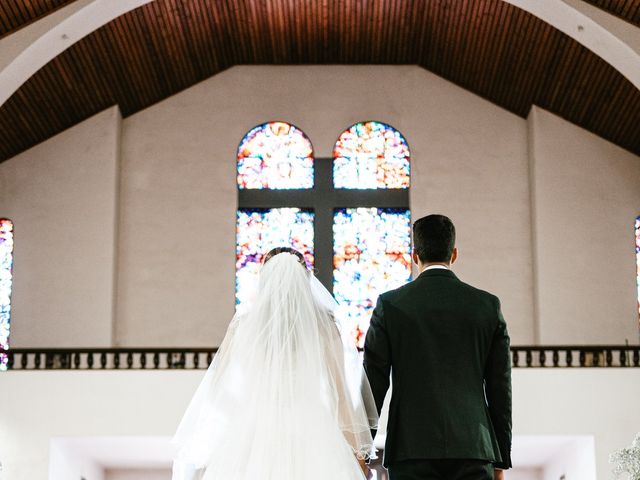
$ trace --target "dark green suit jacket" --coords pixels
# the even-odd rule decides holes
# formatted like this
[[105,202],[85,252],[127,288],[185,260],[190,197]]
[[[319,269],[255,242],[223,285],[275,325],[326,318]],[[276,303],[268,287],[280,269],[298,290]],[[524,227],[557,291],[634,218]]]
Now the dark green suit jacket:
[[381,295],[374,310],[365,343],[364,362],[379,413],[389,386],[391,372],[393,384],[383,465],[388,466],[398,461],[412,459],[474,459],[487,460],[499,468],[511,468],[511,371],[508,334],[498,297],[461,282],[451,270],[433,269],[426,271],[407,285]]

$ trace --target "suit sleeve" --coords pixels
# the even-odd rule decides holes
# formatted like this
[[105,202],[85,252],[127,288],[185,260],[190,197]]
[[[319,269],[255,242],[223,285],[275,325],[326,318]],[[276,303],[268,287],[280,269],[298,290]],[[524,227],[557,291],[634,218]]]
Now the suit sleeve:
[[368,331],[366,336],[364,350],[364,368],[372,390],[378,414],[380,414],[383,404],[385,396],[389,388],[390,382],[391,358],[390,342],[386,328],[384,315],[383,302],[379,297],[376,306],[373,312]]
[[504,469],[511,468],[512,419],[511,372],[510,341],[506,323],[501,312],[500,303],[496,297],[496,308],[498,323],[493,336],[491,347],[485,370],[486,394],[489,412],[498,442],[502,461],[494,463],[494,467]]

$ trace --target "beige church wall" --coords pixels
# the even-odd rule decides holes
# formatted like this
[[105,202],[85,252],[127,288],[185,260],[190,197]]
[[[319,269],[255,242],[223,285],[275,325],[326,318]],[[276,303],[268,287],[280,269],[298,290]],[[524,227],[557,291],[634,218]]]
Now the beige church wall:
[[116,256],[116,221],[119,136],[121,116],[117,107],[113,107],[7,161],[0,164],[0,215],[12,219],[15,227],[14,280],[12,295],[12,321],[10,342],[13,347],[74,347],[109,346],[112,342],[114,286],[114,264]]
[[536,308],[539,321],[539,341],[543,344],[622,344],[627,339],[636,345],[638,341],[638,328],[634,238],[634,221],[640,212],[640,158],[541,109],[535,107],[529,116],[531,147],[533,226],[535,242]]
[[452,219],[457,228],[457,244],[460,255],[454,269],[460,279],[499,296],[512,340],[516,345],[533,343],[533,316],[530,214],[526,123],[520,118],[426,71],[414,86],[408,86],[406,109],[412,114],[404,121],[413,155],[411,209],[414,220],[429,213],[444,213]]
[[339,133],[358,121],[373,119],[390,123],[404,134],[412,151],[411,207],[414,218],[433,212],[449,214],[458,225],[461,259],[455,270],[461,278],[500,295],[515,344],[533,342],[533,320],[526,121],[416,66],[306,66],[302,67],[242,66],[225,71],[123,121],[121,217],[116,344],[121,345],[219,345],[234,310],[235,213],[236,209],[235,158],[238,143],[253,126],[273,119],[294,123],[310,137],[317,157],[329,157]]
[[[412,151],[412,188],[410,194],[413,219],[433,211],[450,215],[456,224],[461,257],[454,269],[461,279],[499,295],[514,343],[617,343],[637,341],[635,279],[632,224],[640,204],[638,157],[537,108],[527,122],[419,67],[407,66],[240,67],[228,70],[122,121],[115,106],[0,165],[0,214],[16,221],[16,263],[11,344],[15,346],[217,346],[234,311],[235,212],[236,208],[235,155],[238,142],[251,127],[268,120],[286,120],[302,128],[313,142],[317,158],[328,157],[339,132],[359,120],[374,119],[390,123],[405,135]],[[538,261],[532,267],[532,250]]]
[[[154,468],[169,468],[171,460],[168,442],[175,430],[204,372],[183,370],[135,371],[9,371],[0,375],[0,391],[13,393],[3,398],[3,407],[0,411],[0,450],[4,478],[12,480],[44,480],[49,478],[52,439],[87,437],[118,437],[124,440],[131,437],[143,437],[149,440],[147,456],[158,460],[157,450],[165,452],[166,465],[154,464]],[[636,369],[518,369],[513,372],[514,456],[531,442],[521,442],[520,436],[538,436],[573,435],[593,437],[596,459],[597,479],[604,480],[610,479],[609,453],[631,444],[640,424],[640,411],[637,407],[637,400],[640,396],[640,371]],[[122,463],[116,452],[128,458],[121,445],[115,444],[111,450],[102,449],[99,456],[110,458],[114,464]],[[570,477],[566,479],[586,480],[593,477]],[[118,466],[102,462],[106,468]],[[162,438],[167,446],[162,449]]]

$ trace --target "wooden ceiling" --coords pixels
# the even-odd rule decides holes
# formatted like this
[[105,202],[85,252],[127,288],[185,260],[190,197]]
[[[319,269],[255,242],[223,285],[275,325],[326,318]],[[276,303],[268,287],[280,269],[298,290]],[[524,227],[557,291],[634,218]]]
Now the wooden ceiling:
[[0,7],[0,38],[6,34],[14,31],[65,5],[70,3],[75,0],[1,0]]
[[[525,118],[533,103],[640,155],[640,91],[603,60],[562,33],[537,18],[500,0],[156,0],[111,22],[67,49],[28,80],[0,109],[0,162],[117,103],[125,118],[227,68],[241,64],[417,64]],[[39,3],[11,0],[12,4]]]
[[585,0],[589,3],[637,26],[640,26],[640,0]]

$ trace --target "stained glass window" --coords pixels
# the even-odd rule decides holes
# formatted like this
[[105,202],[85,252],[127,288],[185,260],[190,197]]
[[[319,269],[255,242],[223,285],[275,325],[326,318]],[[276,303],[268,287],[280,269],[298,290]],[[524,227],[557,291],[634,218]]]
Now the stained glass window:
[[[254,294],[262,257],[270,248],[289,245],[304,253],[322,283],[333,292],[340,305],[339,315],[348,322],[355,340],[362,347],[372,309],[380,293],[401,285],[410,279],[410,218],[408,192],[410,181],[410,154],[406,139],[396,130],[387,124],[372,121],[357,123],[341,134],[334,148],[333,157],[328,159],[314,159],[311,143],[301,131],[288,123],[276,122],[262,124],[251,130],[241,142],[238,152],[238,185],[236,305],[248,304]],[[285,193],[279,190],[297,190]]]
[[410,155],[408,146],[406,141],[399,131],[384,123],[372,121],[355,124],[341,134],[334,148],[334,188],[359,189],[408,189],[410,182]]
[[[9,346],[9,340],[11,313],[11,300],[12,282],[13,260],[13,223],[7,219],[0,219],[0,349],[8,350]],[[8,358],[6,354],[0,352],[0,372],[7,369]]]
[[310,141],[302,131],[294,126],[284,122],[269,122],[255,127],[244,137],[239,146],[237,157],[237,181],[240,189],[308,189],[313,187],[314,181],[313,148]]
[[298,208],[275,208],[269,209],[253,208],[251,209],[239,209],[237,215],[236,274],[236,304],[240,305],[249,301],[255,292],[259,270],[264,255],[272,248],[282,246],[289,246],[303,253],[310,268],[314,265],[314,212]]
[[636,256],[637,278],[637,288],[638,306],[638,310],[639,320],[640,322],[640,216],[638,216],[635,221]]
[[409,209],[355,208],[344,208],[335,210],[333,227],[334,241],[334,294],[339,304],[339,314],[344,322],[346,320],[358,345],[362,348],[372,309],[380,293],[400,286],[410,280],[411,272],[410,241],[410,213]]

